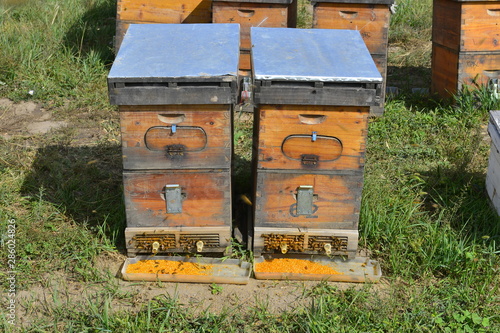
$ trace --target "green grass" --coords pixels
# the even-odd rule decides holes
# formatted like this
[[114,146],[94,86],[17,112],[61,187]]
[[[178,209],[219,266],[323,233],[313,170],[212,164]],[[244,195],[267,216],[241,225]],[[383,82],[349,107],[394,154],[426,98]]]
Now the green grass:
[[[17,287],[24,292],[41,285],[51,289],[52,299],[25,304],[26,309],[37,309],[31,325],[23,330],[33,332],[87,331],[140,332],[494,332],[500,331],[500,219],[490,206],[485,191],[485,177],[489,147],[485,130],[489,110],[500,109],[500,104],[485,88],[465,90],[450,103],[408,93],[412,87],[426,87],[429,82],[430,51],[431,1],[398,0],[398,10],[391,20],[388,85],[398,86],[403,93],[387,100],[385,115],[370,121],[360,226],[360,246],[365,246],[381,264],[384,274],[383,284],[341,289],[323,282],[300,291],[308,300],[305,305],[273,315],[265,301],[244,309],[229,306],[219,314],[205,310],[198,314],[186,307],[176,295],[164,295],[144,301],[135,310],[116,310],[112,305],[119,301],[129,301],[134,296],[119,286],[116,278],[96,268],[96,262],[101,254],[123,251],[124,207],[122,197],[118,115],[108,103],[106,77],[113,58],[112,47],[116,1],[105,0],[29,1],[0,0],[0,97],[39,103],[56,118],[69,121],[70,128],[39,135],[26,134],[0,138],[0,233],[5,241],[8,220],[16,220]],[[252,120],[235,114],[236,193],[248,195],[251,190],[250,172]],[[50,283],[56,273],[93,290],[88,296],[73,301]],[[306,1],[299,2],[299,27],[310,27],[311,18]],[[5,246],[1,251],[0,270],[4,287],[8,263]],[[81,142],[82,129],[92,129],[101,134]],[[211,285],[213,297],[226,292],[226,286]],[[0,319],[1,328],[14,331],[1,312]],[[239,244],[236,253],[246,254]]]

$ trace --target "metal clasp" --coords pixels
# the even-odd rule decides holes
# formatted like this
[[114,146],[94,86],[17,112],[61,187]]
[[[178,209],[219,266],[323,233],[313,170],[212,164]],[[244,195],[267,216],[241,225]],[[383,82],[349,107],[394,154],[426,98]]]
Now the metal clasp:
[[182,201],[183,197],[181,192],[181,188],[177,183],[172,185],[165,185],[165,186],[162,192],[164,194],[164,198],[166,203],[166,210],[168,214],[178,214],[182,213]]
[[319,156],[312,154],[304,154],[302,155],[301,156],[301,161],[302,165],[309,165],[313,166],[318,164]]
[[296,214],[299,215],[309,215],[313,214],[313,186],[305,185],[301,186],[299,186],[297,190],[297,203]]
[[499,82],[500,80],[496,78],[492,79],[490,79],[489,83],[490,89],[491,87],[493,97],[497,98],[498,100],[500,97],[500,86]]

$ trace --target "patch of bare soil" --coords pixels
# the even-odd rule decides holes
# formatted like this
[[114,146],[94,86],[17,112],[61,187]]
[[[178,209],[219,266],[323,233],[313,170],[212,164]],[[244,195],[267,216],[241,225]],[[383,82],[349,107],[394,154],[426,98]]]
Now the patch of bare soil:
[[[18,137],[30,137],[34,136],[65,132],[71,139],[71,145],[81,146],[88,145],[93,145],[98,141],[114,135],[110,134],[102,124],[97,123],[88,119],[89,115],[84,112],[73,114],[71,118],[62,120],[55,119],[53,110],[46,110],[40,104],[30,101],[17,103],[5,98],[0,98],[0,138],[7,140]],[[69,106],[62,106],[64,108]]]
[[35,103],[29,101],[27,102],[15,103],[8,99],[0,99],[0,135],[7,139],[16,134],[43,134],[55,129],[67,126],[67,121],[57,121],[52,118],[52,114]]

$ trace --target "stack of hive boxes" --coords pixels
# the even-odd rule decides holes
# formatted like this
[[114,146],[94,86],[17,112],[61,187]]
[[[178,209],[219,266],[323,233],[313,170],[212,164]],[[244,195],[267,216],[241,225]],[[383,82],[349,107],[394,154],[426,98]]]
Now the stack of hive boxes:
[[144,253],[179,252],[223,252],[230,243],[232,230],[231,221],[232,105],[236,102],[238,74],[239,42],[239,26],[231,24],[189,24],[132,24],[129,28],[109,75],[108,81],[111,104],[119,105],[122,138],[124,194],[127,219],[126,237],[128,256]]
[[255,200],[253,246],[255,254],[298,254],[341,255],[351,258],[356,256],[358,237],[358,227],[363,178],[365,147],[370,107],[380,104],[382,79],[358,31],[347,30],[252,28],[251,33],[256,112],[254,128]]
[[495,85],[498,92],[498,80],[500,76],[500,0],[434,0],[433,7],[432,58],[432,91],[445,98],[452,96],[461,90],[464,85]]
[[388,35],[391,14],[390,7],[394,2],[394,0],[310,0],[314,6],[313,13],[313,28],[326,29],[342,29],[357,30],[360,32],[377,67],[384,80],[381,98],[379,104],[370,108],[373,115],[381,115],[384,111],[384,103],[387,69]]

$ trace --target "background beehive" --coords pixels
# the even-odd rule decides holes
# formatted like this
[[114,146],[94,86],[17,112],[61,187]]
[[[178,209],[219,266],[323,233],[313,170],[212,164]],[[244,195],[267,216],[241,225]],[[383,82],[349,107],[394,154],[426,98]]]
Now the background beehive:
[[500,1],[496,0],[433,0],[433,31],[432,38],[433,44],[432,67],[432,91],[443,97],[448,97],[460,91],[464,85],[487,85],[491,79],[500,78]]
[[125,33],[129,25],[133,23],[210,23],[212,18],[211,11],[212,0],[117,0],[117,20],[115,42],[115,49],[118,50],[122,42]]
[[251,70],[250,48],[251,50],[250,37],[250,27],[288,27],[292,28],[296,27],[297,15],[297,0],[214,0],[212,3],[213,14],[212,23],[239,23],[241,28],[240,32],[241,36],[240,45],[240,60],[239,69],[246,71]]

